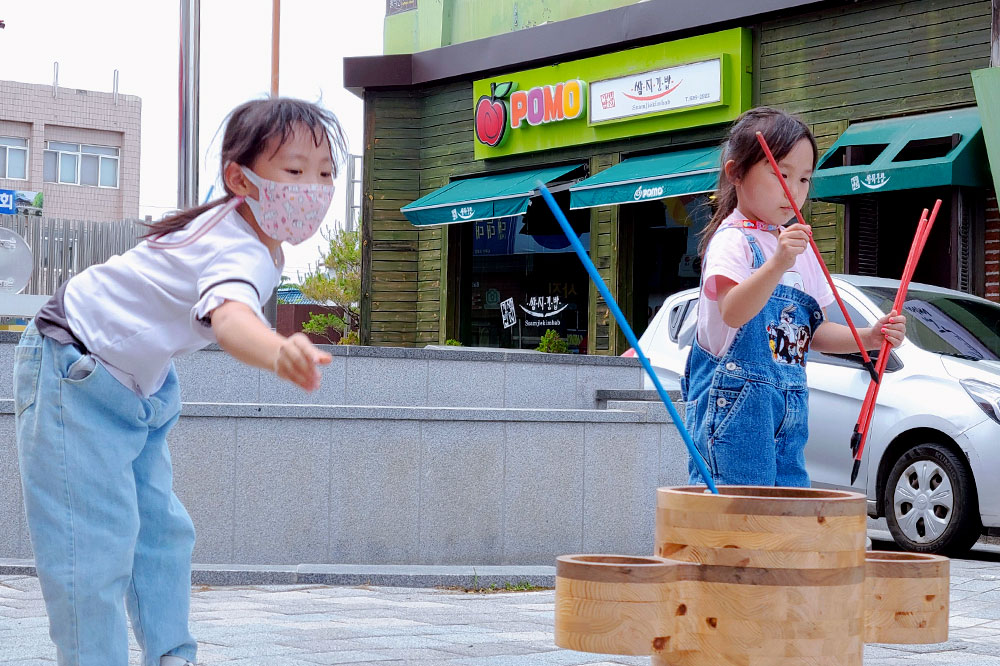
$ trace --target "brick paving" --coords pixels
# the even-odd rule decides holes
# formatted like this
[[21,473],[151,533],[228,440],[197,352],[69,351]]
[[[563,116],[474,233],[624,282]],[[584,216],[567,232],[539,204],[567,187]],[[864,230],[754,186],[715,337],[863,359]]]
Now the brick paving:
[[[313,666],[321,664],[445,666],[649,665],[649,658],[593,655],[558,649],[552,639],[554,593],[550,590],[491,594],[474,594],[438,589],[299,585],[291,586],[219,587],[196,586],[192,590],[192,628],[199,641],[199,664],[207,665]],[[965,666],[1000,665],[1000,554],[992,548],[952,562],[950,639],[946,644],[921,646],[867,646],[864,663],[868,666],[960,665]],[[54,664],[54,650],[47,636],[47,624],[37,580],[27,576],[0,576],[0,665],[19,666]],[[131,664],[139,664],[139,652],[133,643]]]

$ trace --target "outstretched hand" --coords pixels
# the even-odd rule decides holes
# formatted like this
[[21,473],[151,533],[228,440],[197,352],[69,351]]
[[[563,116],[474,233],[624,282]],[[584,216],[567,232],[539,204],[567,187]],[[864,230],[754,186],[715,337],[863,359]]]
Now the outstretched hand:
[[321,380],[321,375],[318,366],[330,364],[333,357],[328,353],[320,350],[302,333],[296,333],[286,339],[279,348],[275,359],[273,371],[279,377],[295,384],[307,391],[313,391],[319,388]]
[[893,310],[890,313],[880,318],[867,332],[868,342],[870,351],[881,347],[883,340],[889,340],[891,347],[898,347],[903,341],[905,337],[906,327],[906,317]]

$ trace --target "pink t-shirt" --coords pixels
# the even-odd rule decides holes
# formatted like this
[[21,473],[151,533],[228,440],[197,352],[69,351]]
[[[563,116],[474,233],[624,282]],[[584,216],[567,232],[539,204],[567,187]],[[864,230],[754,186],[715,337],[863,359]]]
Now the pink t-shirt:
[[[744,232],[754,237],[766,260],[777,250],[778,239],[773,233],[752,228],[727,227],[728,222],[746,219],[737,209],[720,225],[711,239],[702,264],[703,288],[700,295],[697,334],[698,340],[702,347],[716,356],[721,356],[728,350],[738,330],[724,324],[716,297],[716,278],[722,276],[739,284],[752,274],[753,254]],[[782,278],[781,283],[803,291],[813,297],[823,309],[835,300],[813,250],[808,249],[798,256],[792,269],[786,272]]]

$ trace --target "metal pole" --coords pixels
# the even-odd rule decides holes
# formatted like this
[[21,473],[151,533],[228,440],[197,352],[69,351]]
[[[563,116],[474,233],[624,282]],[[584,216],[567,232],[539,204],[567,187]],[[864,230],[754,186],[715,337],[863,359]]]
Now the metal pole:
[[198,191],[198,153],[200,42],[200,0],[180,0],[180,43],[178,99],[179,103],[178,166],[178,208],[183,209],[197,205]]
[[279,88],[279,53],[280,31],[280,0],[272,0],[272,42],[271,75],[271,97],[277,97]]

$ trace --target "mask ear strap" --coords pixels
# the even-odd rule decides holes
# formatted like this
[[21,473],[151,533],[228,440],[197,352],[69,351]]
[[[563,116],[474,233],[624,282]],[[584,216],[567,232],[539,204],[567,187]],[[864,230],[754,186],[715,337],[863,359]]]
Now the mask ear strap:
[[228,201],[207,221],[195,232],[188,238],[182,241],[170,243],[166,243],[154,240],[148,240],[147,243],[150,248],[163,250],[176,249],[190,245],[202,237],[227,215],[235,209],[240,204],[244,201],[244,197],[240,196],[236,196]]

